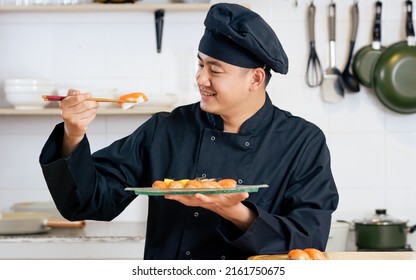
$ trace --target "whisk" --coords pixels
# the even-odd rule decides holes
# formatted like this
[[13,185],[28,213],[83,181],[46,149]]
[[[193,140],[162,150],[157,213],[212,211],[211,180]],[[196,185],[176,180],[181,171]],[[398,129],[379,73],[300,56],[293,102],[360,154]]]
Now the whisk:
[[315,7],[312,0],[308,10],[308,22],[310,42],[310,50],[309,57],[307,65],[306,74],[306,82],[309,87],[319,87],[322,82],[323,72],[319,58],[316,51],[315,44]]

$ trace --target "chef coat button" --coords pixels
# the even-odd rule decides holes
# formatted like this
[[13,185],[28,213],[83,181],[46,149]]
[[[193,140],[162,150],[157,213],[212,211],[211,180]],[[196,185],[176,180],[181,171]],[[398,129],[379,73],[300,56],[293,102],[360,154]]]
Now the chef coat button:
[[194,217],[196,217],[196,219],[199,215],[199,213],[198,212],[194,212]]
[[191,252],[190,251],[186,251],[185,254],[188,256],[190,256]]
[[243,182],[243,180],[242,179],[238,179],[238,184],[240,184],[240,186]]
[[214,141],[216,139],[215,136],[211,136],[211,140]]
[[251,144],[249,142],[245,142],[245,146],[247,147]]
[[227,258],[223,255],[222,257],[221,255],[221,259],[224,260]]
[[208,176],[206,174],[202,174],[201,176],[202,178],[206,178]]

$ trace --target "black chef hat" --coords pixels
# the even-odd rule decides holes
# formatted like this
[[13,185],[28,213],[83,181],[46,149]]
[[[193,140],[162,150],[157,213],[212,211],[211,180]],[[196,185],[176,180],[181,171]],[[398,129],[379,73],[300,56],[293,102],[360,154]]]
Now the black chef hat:
[[286,74],[288,71],[288,58],[273,29],[256,13],[247,8],[237,4],[219,3],[212,6],[209,11],[204,22],[206,29],[199,45],[199,51],[214,58],[240,67],[249,68],[255,68],[259,67],[271,69],[277,73]]

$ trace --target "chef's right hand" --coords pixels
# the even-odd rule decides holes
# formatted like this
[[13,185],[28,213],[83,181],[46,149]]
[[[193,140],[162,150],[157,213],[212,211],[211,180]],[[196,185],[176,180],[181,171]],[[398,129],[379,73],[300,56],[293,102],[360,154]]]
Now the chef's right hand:
[[60,102],[61,114],[64,121],[64,133],[62,151],[63,156],[65,157],[71,154],[72,152],[81,141],[86,133],[89,125],[96,117],[96,111],[99,106],[98,102],[86,100],[92,95],[88,93],[82,93],[78,90],[70,89],[68,91],[67,97]]

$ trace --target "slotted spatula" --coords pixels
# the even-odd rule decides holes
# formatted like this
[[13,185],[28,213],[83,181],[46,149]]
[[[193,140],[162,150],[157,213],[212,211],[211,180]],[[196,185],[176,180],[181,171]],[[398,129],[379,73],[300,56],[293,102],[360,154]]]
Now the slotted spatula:
[[336,6],[333,0],[329,6],[329,40],[330,62],[330,66],[324,71],[323,78],[321,86],[323,100],[327,102],[333,103],[341,101],[344,97],[344,89],[341,82],[341,71],[336,67],[335,58],[336,54],[335,49],[335,42],[336,38],[335,34],[336,26],[335,22],[336,18]]

